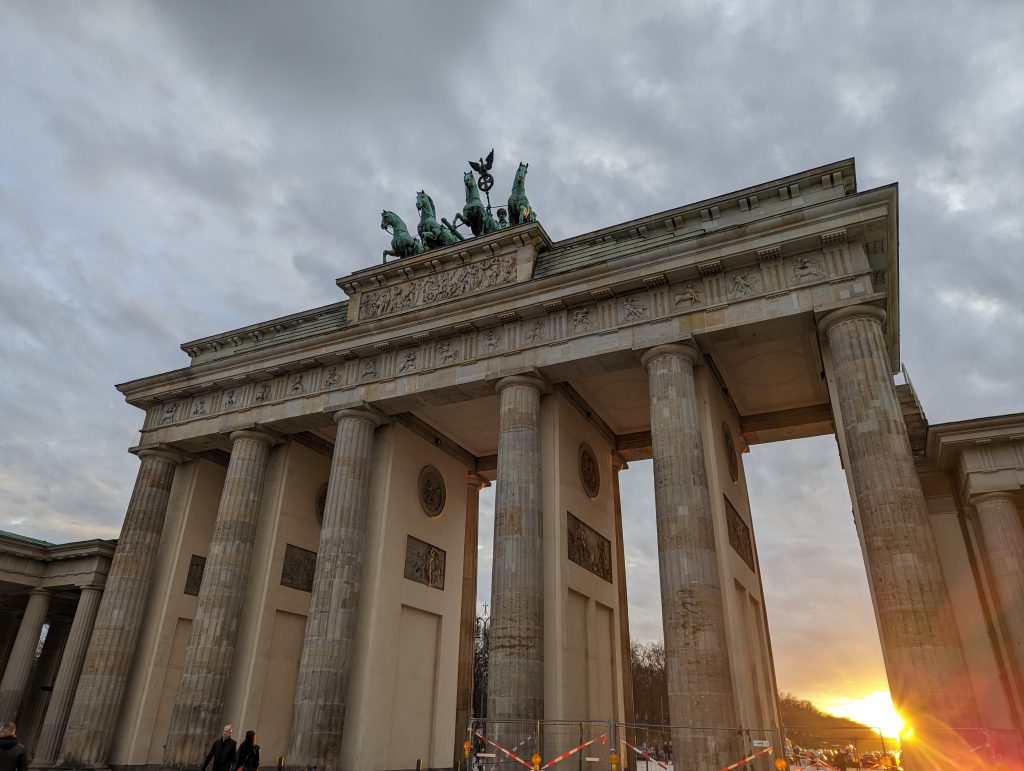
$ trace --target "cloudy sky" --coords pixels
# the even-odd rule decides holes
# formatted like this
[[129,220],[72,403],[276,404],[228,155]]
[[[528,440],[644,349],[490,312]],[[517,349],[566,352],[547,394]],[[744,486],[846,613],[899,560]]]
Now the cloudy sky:
[[[58,3],[5,3],[0,24],[0,528],[54,541],[116,535],[138,464],[124,449],[133,443],[142,414],[124,404],[112,384],[186,365],[180,342],[342,299],[333,279],[377,262],[386,237],[377,226],[385,206],[413,219],[413,193],[426,187],[444,212],[460,208],[464,163],[494,147],[500,186],[521,159],[530,161],[529,197],[555,240],[855,155],[860,189],[900,182],[902,353],[932,423],[1022,410],[1024,216],[1020,200],[1024,117],[1024,5],[1009,2],[549,3]],[[845,488],[833,438],[758,447],[746,457],[780,687],[823,702],[885,687],[880,654]],[[660,637],[649,462],[625,472],[633,634],[642,640]]]

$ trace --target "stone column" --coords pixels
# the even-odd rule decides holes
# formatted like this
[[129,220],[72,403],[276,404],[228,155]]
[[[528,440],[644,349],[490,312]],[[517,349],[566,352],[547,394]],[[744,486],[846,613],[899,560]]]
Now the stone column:
[[232,448],[203,576],[164,752],[163,768],[193,768],[201,763],[212,736],[216,736],[223,725],[222,717],[225,691],[231,670],[254,543],[270,449],[275,440],[270,434],[257,430],[239,430],[230,435]]
[[381,415],[369,409],[347,409],[334,414],[337,429],[312,591],[296,691],[288,757],[288,767],[300,768],[315,767],[323,771],[339,769],[341,744],[348,700],[348,687],[357,634],[356,625],[361,587],[363,556],[366,546],[375,429],[382,423]]
[[627,723],[633,723],[635,714],[631,670],[631,663],[628,609],[628,597],[625,566],[625,560],[619,474],[621,470],[628,468],[626,461],[617,453],[612,453],[612,488],[617,546],[616,553],[616,567],[619,613],[619,640],[622,663],[622,688],[624,713],[623,720]]
[[645,352],[641,360],[648,372],[658,548],[670,720],[673,726],[692,726],[697,730],[674,729],[671,734],[676,768],[699,769],[720,768],[736,759],[732,728],[737,726],[711,503],[693,369],[703,361],[698,350],[690,345],[661,345]]
[[143,619],[175,469],[183,457],[174,452],[156,449],[144,449],[137,452],[141,463],[106,583],[59,755],[67,765],[102,766],[107,763],[113,735],[117,725],[124,691]]
[[1024,693],[1024,527],[1014,496],[1006,491],[974,495],[970,501],[977,513],[977,521],[984,563],[992,583],[995,615],[1002,627],[1012,670],[1019,693]]
[[37,588],[31,590],[12,650],[0,684],[0,722],[15,722],[35,660],[35,655],[49,606],[50,593],[47,589]]
[[56,761],[61,741],[68,718],[103,591],[102,587],[86,586],[81,589],[79,600],[52,691],[39,738],[35,746],[33,766],[50,766]]
[[846,461],[859,516],[864,551],[893,702],[914,730],[915,740],[909,743],[908,768],[931,768],[938,761],[927,748],[952,756],[940,749],[955,744],[951,728],[978,726],[978,715],[927,509],[893,383],[882,327],[886,313],[876,307],[864,305],[839,309],[821,319],[818,326],[827,338],[835,385],[833,409],[841,416],[847,453]]
[[464,755],[463,744],[468,738],[467,728],[473,713],[476,625],[476,604],[478,553],[479,491],[490,484],[486,479],[474,472],[468,474],[467,490],[460,630],[454,756],[457,765],[462,763]]
[[542,719],[544,715],[544,612],[542,486],[539,424],[540,398],[545,386],[540,379],[514,375],[498,382],[500,405],[493,555],[488,686],[488,719]]

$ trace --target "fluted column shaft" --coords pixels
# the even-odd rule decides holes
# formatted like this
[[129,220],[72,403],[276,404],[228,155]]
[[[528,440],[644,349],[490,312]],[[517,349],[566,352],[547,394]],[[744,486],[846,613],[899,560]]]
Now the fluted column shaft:
[[324,771],[338,769],[348,696],[348,687],[357,634],[357,619],[361,587],[363,555],[366,548],[374,437],[381,420],[377,413],[366,409],[347,409],[334,414],[337,430],[314,577],[314,581],[297,684],[288,757],[289,767],[316,767]]
[[678,768],[708,769],[724,766],[734,754],[732,732],[719,730],[737,725],[725,628],[725,616],[693,367],[702,361],[699,352],[691,346],[665,345],[648,350],[641,359],[648,372],[659,564],[670,718],[673,725],[720,729],[716,730],[673,730],[673,754]]
[[208,747],[210,736],[215,736],[221,727],[225,693],[232,666],[256,532],[269,453],[275,438],[261,431],[245,430],[231,433],[232,449],[204,571],[165,748],[163,766],[173,768],[194,767],[200,764]]
[[107,762],[148,597],[175,469],[181,459],[176,453],[159,450],[142,450],[138,452],[141,463],[110,569],[69,718],[60,754],[63,762],[70,765],[101,766]]
[[488,688],[488,717],[492,719],[540,719],[544,717],[544,671],[543,638],[544,611],[542,487],[539,425],[540,399],[544,384],[539,379],[517,376],[499,380],[500,407],[493,551]]
[[614,508],[616,541],[617,541],[616,556],[617,591],[619,611],[619,639],[622,668],[623,720],[627,723],[633,723],[635,715],[631,670],[631,658],[628,607],[628,596],[626,578],[622,515],[619,476],[621,470],[628,468],[627,462],[616,452],[612,457],[613,472],[612,477],[612,491]]
[[0,722],[15,721],[22,701],[35,658],[35,654],[49,607],[50,593],[47,589],[33,589],[30,593],[12,650],[0,684]]
[[976,727],[977,711],[928,513],[891,375],[882,327],[885,312],[869,305],[836,310],[818,323],[827,337],[834,378],[838,413],[842,419],[850,476],[862,530],[864,548],[890,688],[896,707],[912,726],[918,738],[911,744],[908,767],[926,767],[926,744],[935,749],[953,740],[949,727]]
[[103,592],[100,586],[84,586],[81,591],[75,614],[54,684],[40,734],[36,744],[33,765],[47,765],[56,760],[90,639]]
[[984,563],[993,585],[996,615],[1002,626],[1018,692],[1024,692],[1024,525],[1014,497],[1008,493],[989,493],[972,497],[971,502],[976,509]]
[[461,763],[463,756],[463,744],[468,738],[467,728],[473,709],[476,620],[476,598],[478,566],[479,493],[482,488],[489,486],[489,482],[478,474],[469,472],[467,490],[460,627],[454,756],[457,763]]

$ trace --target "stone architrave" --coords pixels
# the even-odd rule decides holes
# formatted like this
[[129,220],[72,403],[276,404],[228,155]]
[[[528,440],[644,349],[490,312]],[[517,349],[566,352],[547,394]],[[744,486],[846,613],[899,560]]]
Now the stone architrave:
[[0,681],[0,722],[16,720],[35,659],[36,652],[48,610],[51,595],[47,589],[37,588],[31,591],[6,668]]
[[98,611],[73,702],[59,756],[63,764],[93,767],[104,766],[107,762],[149,593],[175,468],[184,459],[179,453],[160,449],[141,449],[137,453],[141,463]]
[[491,483],[475,472],[468,472],[467,491],[461,604],[454,754],[455,763],[461,763],[463,758],[463,744],[469,737],[467,728],[474,711],[473,700],[476,624],[476,600],[478,564],[479,492]]
[[232,447],[188,644],[164,752],[163,768],[195,768],[201,763],[210,740],[223,724],[222,717],[225,692],[232,665],[255,538],[269,453],[276,438],[261,430],[239,430],[230,435]]
[[660,345],[643,353],[642,364],[648,370],[657,532],[670,724],[692,729],[672,729],[673,756],[687,759],[688,768],[719,768],[737,759],[732,727],[737,725],[725,624],[725,613],[718,564],[709,486],[699,419],[694,369],[702,360],[699,351],[690,345]]
[[540,436],[539,427],[540,397],[546,385],[536,377],[512,376],[499,381],[500,406],[493,550],[488,693],[488,717],[492,719],[542,719],[544,715],[544,664],[543,645],[544,603]]
[[74,696],[103,592],[102,586],[84,586],[81,590],[77,606],[44,719],[41,731],[35,747],[33,766],[49,766],[56,760]]
[[825,335],[835,383],[834,409],[841,416],[852,493],[857,505],[865,558],[893,702],[914,730],[914,740],[903,743],[909,759],[926,767],[935,761],[932,750],[951,756],[959,751],[955,735],[948,729],[978,726],[978,715],[927,509],[892,378],[882,328],[886,312],[873,306],[861,305],[835,310],[821,319],[818,326]]
[[372,477],[372,458],[375,432],[383,418],[371,409],[357,408],[339,411],[334,416],[337,429],[309,611],[298,677],[288,755],[288,766],[295,768],[315,767],[327,771],[338,768],[357,630],[356,626],[362,578],[363,554],[366,548],[369,500]]
[[1003,628],[1007,651],[1012,663],[1011,670],[1017,681],[1017,692],[1024,692],[1024,526],[1013,494],[1006,492],[992,492],[973,496],[970,501],[976,511],[984,564],[993,585],[996,617]]

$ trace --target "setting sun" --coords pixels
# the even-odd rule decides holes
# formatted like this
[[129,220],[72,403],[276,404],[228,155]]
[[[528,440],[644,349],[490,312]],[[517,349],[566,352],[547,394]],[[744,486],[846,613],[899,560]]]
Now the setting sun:
[[880,731],[885,738],[898,738],[906,722],[896,711],[888,691],[875,691],[857,699],[836,700],[823,705],[824,709],[835,715],[849,718]]

